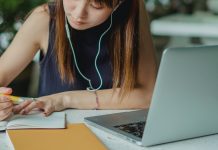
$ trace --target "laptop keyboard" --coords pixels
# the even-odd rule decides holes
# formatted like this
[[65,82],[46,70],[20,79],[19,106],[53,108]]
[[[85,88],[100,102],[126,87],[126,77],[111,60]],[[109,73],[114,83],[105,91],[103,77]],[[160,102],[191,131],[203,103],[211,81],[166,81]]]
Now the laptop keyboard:
[[121,125],[114,126],[114,127],[119,129],[123,131],[133,135],[137,137],[142,138],[145,125],[145,121],[141,121],[139,122],[133,123]]

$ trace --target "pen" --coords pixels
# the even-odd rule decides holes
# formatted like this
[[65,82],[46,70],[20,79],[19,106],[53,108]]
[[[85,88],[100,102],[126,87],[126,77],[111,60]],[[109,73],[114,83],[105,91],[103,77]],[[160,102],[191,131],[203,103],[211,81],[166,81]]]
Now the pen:
[[14,104],[19,104],[25,100],[21,97],[15,96],[4,94],[0,94],[0,96],[6,96],[10,98],[10,99],[13,103]]

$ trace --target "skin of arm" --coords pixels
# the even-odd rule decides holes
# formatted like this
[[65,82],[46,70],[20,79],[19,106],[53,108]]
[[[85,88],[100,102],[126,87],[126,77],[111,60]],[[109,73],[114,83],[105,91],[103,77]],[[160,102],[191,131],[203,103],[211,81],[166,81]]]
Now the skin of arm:
[[[44,53],[47,48],[48,35],[49,21],[49,17],[48,13],[45,12],[43,7],[37,7],[33,12],[27,19],[19,30],[18,32],[9,46],[4,53],[0,58],[0,93],[5,94],[12,94],[12,89],[10,88],[6,88],[14,79],[17,75],[21,73],[25,67],[29,64],[38,50],[41,49]],[[0,96],[0,120],[3,120],[7,118],[11,115],[14,108],[14,107],[9,97],[5,96]],[[31,101],[27,101],[24,103],[20,105],[24,107],[31,103]]]
[[1,57],[0,58],[0,85],[2,86],[6,86],[11,83],[18,74],[20,74],[31,61],[38,50],[40,49],[44,50],[47,49],[48,33],[49,15],[40,8],[37,8],[27,19],[17,33],[12,42]]

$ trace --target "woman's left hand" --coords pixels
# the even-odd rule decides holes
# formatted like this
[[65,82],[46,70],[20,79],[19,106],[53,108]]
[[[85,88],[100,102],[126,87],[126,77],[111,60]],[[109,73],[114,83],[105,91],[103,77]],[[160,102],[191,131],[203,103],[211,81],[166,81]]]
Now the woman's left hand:
[[49,116],[52,112],[64,110],[62,109],[65,109],[64,103],[62,99],[55,98],[52,96],[47,96],[38,98],[37,99],[36,101],[32,101],[30,104],[23,108],[19,110],[19,109],[18,107],[16,111],[20,112],[20,114],[27,114],[32,110],[36,108],[37,108],[43,111],[45,115],[45,116]]

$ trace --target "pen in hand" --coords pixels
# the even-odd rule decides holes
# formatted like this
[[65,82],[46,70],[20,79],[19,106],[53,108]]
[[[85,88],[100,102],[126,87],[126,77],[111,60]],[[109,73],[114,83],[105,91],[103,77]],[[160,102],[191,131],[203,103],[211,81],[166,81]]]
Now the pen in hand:
[[15,96],[4,94],[0,94],[0,96],[5,96],[9,97],[9,98],[13,103],[14,104],[19,104],[23,102],[25,100],[21,97]]

